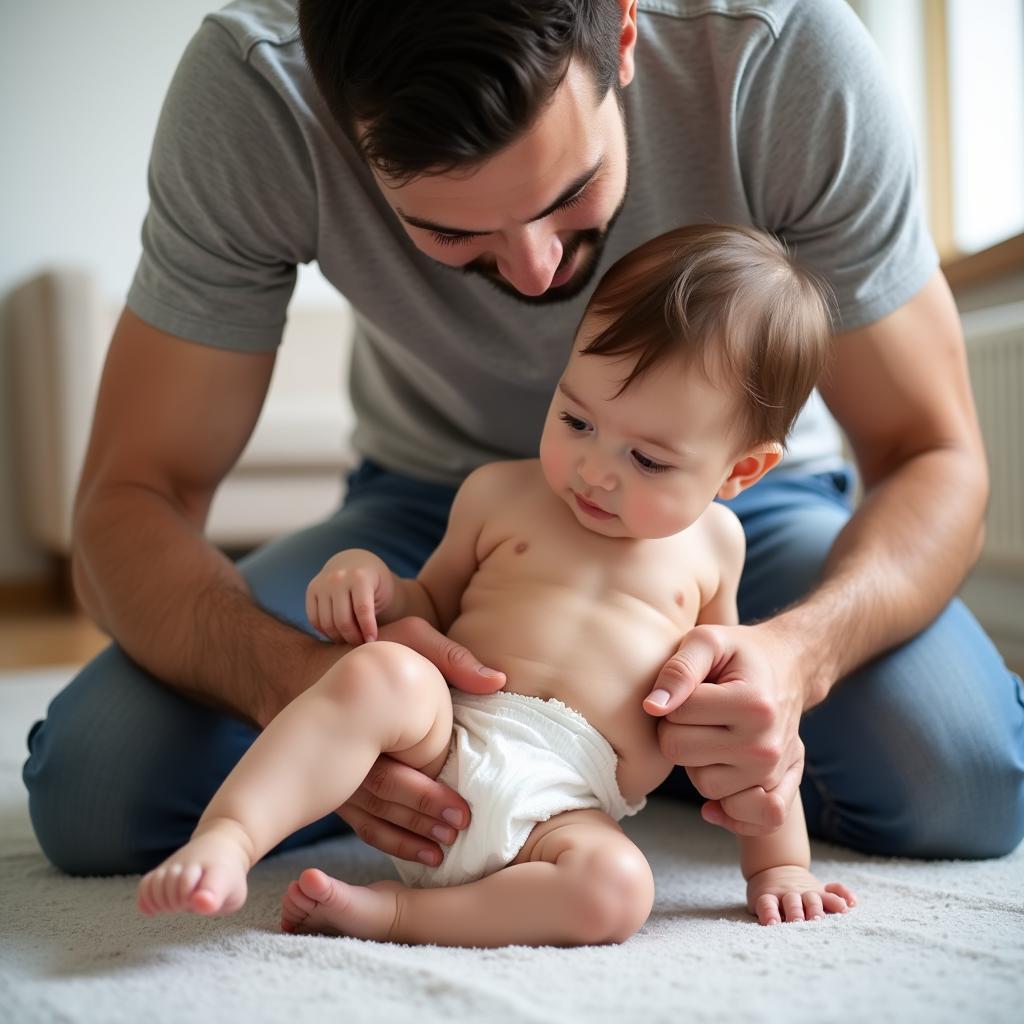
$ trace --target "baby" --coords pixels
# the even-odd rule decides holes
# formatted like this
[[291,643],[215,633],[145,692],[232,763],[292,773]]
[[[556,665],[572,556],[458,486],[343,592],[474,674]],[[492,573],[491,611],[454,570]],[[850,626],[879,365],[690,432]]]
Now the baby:
[[[751,486],[781,458],[781,444],[822,369],[829,341],[829,315],[821,290],[773,238],[743,227],[693,226],[662,235],[622,258],[602,279],[587,309],[545,420],[538,459],[487,464],[468,476],[455,498],[446,534],[416,579],[397,578],[375,554],[356,549],[332,557],[307,588],[307,614],[313,626],[335,641],[358,645],[272,721],[212,798],[189,843],[141,880],[137,899],[142,912],[230,913],[244,904],[247,871],[283,838],[344,804],[382,753],[446,782],[470,802],[473,818],[436,868],[395,860],[401,879],[354,887],[309,868],[283,897],[282,929],[403,942],[469,946],[622,942],[645,924],[655,892],[650,867],[616,822],[637,810],[674,767],[658,747],[657,719],[675,708],[653,686],[661,668],[696,623],[737,623],[736,592],[746,549],[736,516],[713,498],[729,499]],[[770,836],[738,839],[749,910],[764,924],[845,912],[854,898],[842,884],[823,885],[809,870],[811,854],[799,798],[782,827]],[[434,665],[408,647],[376,639],[378,624],[421,615],[506,677],[503,691],[485,696],[451,691]]]

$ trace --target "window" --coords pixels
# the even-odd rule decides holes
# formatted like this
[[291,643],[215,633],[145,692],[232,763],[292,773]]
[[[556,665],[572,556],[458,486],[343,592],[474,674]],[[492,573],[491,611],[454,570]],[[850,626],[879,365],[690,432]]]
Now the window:
[[907,107],[921,159],[922,189],[936,243],[944,258],[977,252],[1024,232],[1024,4],[1017,0],[849,0],[880,48],[892,82]]

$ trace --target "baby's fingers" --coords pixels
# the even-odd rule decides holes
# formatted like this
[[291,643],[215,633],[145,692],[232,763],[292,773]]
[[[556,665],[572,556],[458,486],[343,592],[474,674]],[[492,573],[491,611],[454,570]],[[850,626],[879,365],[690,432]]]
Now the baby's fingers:
[[308,622],[319,632],[333,641],[339,642],[329,612],[329,598],[325,603],[321,603],[314,579],[307,588],[305,598],[305,609]]
[[782,920],[778,898],[776,895],[766,893],[757,898],[755,910],[760,925],[771,925],[780,924]]
[[783,893],[781,904],[784,917],[787,922],[800,921],[804,921],[805,919],[802,896],[800,892],[796,891],[791,891]]
[[355,579],[350,594],[351,610],[360,637],[352,642],[372,641],[377,639],[377,625],[375,615],[375,598],[373,584],[364,577],[360,576]]
[[830,883],[825,886],[825,892],[837,895],[843,899],[850,907],[856,906],[856,898],[850,889],[841,883]]
[[846,913],[848,909],[847,901],[843,897],[831,892],[826,892],[822,894],[822,902],[824,910],[828,913]]
[[360,645],[363,641],[363,637],[353,612],[351,594],[347,591],[335,594],[330,598],[331,606],[331,614],[334,630],[344,642],[354,646]]
[[341,636],[335,627],[332,615],[330,598],[311,592],[307,594],[307,612],[311,625],[334,643],[342,642]]

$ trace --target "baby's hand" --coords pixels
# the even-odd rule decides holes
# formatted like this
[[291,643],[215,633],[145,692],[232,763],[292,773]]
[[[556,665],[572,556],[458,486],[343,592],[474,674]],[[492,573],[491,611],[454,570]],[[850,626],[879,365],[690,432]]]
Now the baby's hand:
[[814,920],[823,917],[825,913],[846,913],[849,907],[855,906],[855,897],[849,889],[838,883],[823,884],[806,868],[784,865],[766,869],[750,877],[747,883],[747,909],[757,917],[760,924],[767,925],[796,921]]
[[336,643],[341,642],[357,645],[377,638],[377,614],[387,610],[395,594],[394,576],[385,563],[371,552],[360,549],[350,549],[333,556],[306,588],[306,613],[311,625]]

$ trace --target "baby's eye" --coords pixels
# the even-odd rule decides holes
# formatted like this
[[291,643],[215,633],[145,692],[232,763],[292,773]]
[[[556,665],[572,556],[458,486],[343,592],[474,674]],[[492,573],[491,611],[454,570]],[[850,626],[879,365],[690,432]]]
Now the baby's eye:
[[654,473],[659,473],[664,472],[671,468],[670,466],[658,463],[636,450],[631,453],[634,460],[645,472]]
[[560,419],[569,426],[572,431],[582,431],[587,428],[587,424],[582,420],[574,416],[567,412],[560,413]]

